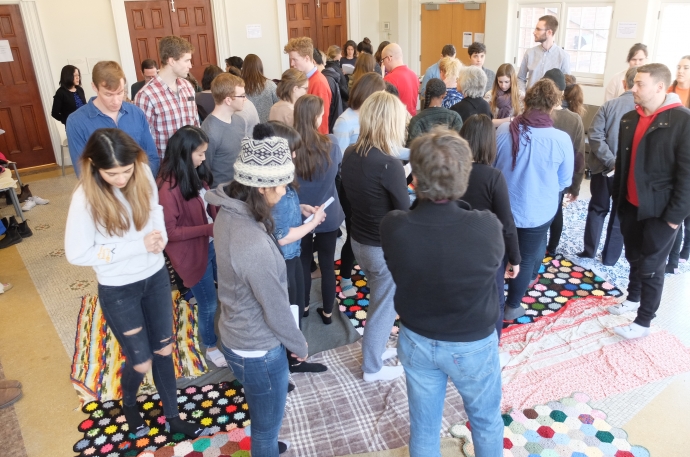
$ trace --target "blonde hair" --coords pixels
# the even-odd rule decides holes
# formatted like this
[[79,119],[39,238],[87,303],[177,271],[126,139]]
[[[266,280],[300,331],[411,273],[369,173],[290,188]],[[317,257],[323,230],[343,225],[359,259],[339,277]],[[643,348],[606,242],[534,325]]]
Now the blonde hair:
[[360,126],[360,134],[355,146],[355,152],[363,156],[367,155],[370,149],[376,148],[389,155],[396,155],[398,149],[404,145],[407,124],[409,120],[409,115],[405,106],[396,96],[384,91],[379,91],[368,97],[361,106],[359,114]]
[[216,105],[221,105],[226,98],[230,97],[234,99],[236,87],[245,87],[244,79],[229,73],[221,73],[213,79],[211,86],[211,90],[214,101]]
[[308,57],[313,60],[313,52],[314,48],[312,40],[308,37],[299,37],[290,39],[284,48],[284,53],[297,52],[300,56],[304,57]]
[[446,79],[450,77],[454,80],[458,79],[463,66],[460,60],[454,57],[443,57],[439,62],[439,71],[444,72]]
[[[146,174],[147,156],[134,140],[120,129],[98,129],[91,136],[85,147],[80,162],[82,172],[79,183],[82,187],[95,224],[104,228],[108,236],[123,236],[130,228],[132,221],[138,232],[144,228],[150,218],[152,186]],[[119,199],[114,194],[113,187],[102,178],[99,171],[128,166],[133,164],[135,168],[126,186],[120,190],[131,207],[131,216]]]
[[342,52],[340,47],[336,45],[332,45],[327,49],[327,54],[328,60],[335,60],[338,55],[342,55]]

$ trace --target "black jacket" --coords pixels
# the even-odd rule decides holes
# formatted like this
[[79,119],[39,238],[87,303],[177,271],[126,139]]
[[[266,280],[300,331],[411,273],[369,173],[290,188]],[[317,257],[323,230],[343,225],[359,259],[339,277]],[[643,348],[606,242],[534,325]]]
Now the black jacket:
[[[638,220],[657,217],[674,224],[680,224],[690,213],[690,110],[683,107],[677,107],[659,113],[642,138],[637,150],[635,165],[635,180],[639,199]],[[627,186],[634,135],[640,116],[635,110],[623,115],[621,122],[612,193],[615,204],[619,206],[622,201],[627,198]],[[666,104],[677,100],[668,95]]]
[[[61,86],[55,93],[51,112],[51,116],[65,125],[69,115],[77,109],[74,97],[75,92],[71,92],[67,89]],[[80,86],[76,86],[76,93],[80,98],[83,104],[86,105],[85,92]]]
[[461,117],[464,124],[469,117],[475,114],[486,114],[491,119],[493,119],[493,115],[489,104],[483,98],[479,97],[473,98],[467,97],[462,100],[451,107],[450,110],[457,112]]
[[347,103],[349,99],[349,94],[348,81],[347,77],[343,74],[342,68],[339,61],[327,61],[324,68],[331,68],[338,73],[338,83],[340,91],[341,98],[343,103],[343,108],[347,107]]
[[135,82],[131,87],[131,100],[134,101],[137,94],[146,84],[146,80],[142,80],[142,81]]
[[326,67],[322,72],[328,82],[331,93],[331,103],[329,108],[329,133],[332,133],[334,125],[337,119],[344,111],[344,106],[341,95],[339,79],[340,77],[337,71],[332,67]]

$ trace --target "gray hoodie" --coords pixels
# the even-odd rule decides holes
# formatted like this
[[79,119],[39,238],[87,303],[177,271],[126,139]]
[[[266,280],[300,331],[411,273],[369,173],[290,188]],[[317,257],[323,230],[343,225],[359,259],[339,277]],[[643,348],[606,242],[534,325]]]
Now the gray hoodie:
[[221,305],[221,315],[219,325],[221,341],[226,348],[241,350],[270,350],[281,344],[301,358],[307,356],[307,344],[292,315],[288,295],[285,261],[277,244],[262,224],[255,220],[246,203],[227,196],[223,190],[224,184],[206,193],[205,198],[208,203],[220,207],[214,226],[214,237],[218,274],[218,294]]
[[618,146],[620,122],[625,113],[635,110],[635,103],[633,99],[633,92],[627,91],[620,96],[604,103],[599,109],[595,115],[589,128],[589,141],[591,153],[588,156],[588,165],[592,174],[608,172],[614,168]]

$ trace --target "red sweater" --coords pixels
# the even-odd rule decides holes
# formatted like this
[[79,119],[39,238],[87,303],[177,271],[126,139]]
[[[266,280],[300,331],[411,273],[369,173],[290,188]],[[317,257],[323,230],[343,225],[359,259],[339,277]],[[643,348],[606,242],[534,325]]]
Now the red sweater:
[[635,178],[635,167],[638,147],[644,135],[659,113],[674,108],[682,106],[680,103],[674,103],[662,106],[656,111],[649,116],[645,115],[644,110],[638,105],[636,105],[636,110],[640,117],[637,124],[633,138],[630,165],[627,181],[627,200],[632,204],[639,207],[639,201]]
[[[209,223],[206,213],[204,201],[199,196],[188,201],[184,199],[178,186],[172,189],[170,181],[159,182],[159,204],[163,206],[165,224],[168,237],[168,243],[165,250],[175,270],[182,279],[185,287],[191,287],[197,284],[205,274],[208,258],[209,237],[213,235],[213,224]],[[209,205],[208,212],[215,221],[217,210],[215,206]]]
[[389,82],[397,88],[400,96],[400,100],[405,104],[407,109],[411,116],[416,115],[416,108],[418,99],[419,81],[417,75],[405,65],[402,65],[395,68],[384,77],[384,80]]
[[318,129],[319,132],[326,135],[329,133],[329,116],[332,94],[327,79],[317,68],[311,77],[309,77],[309,81],[308,94],[312,94],[318,96],[324,100],[324,112],[321,125]]

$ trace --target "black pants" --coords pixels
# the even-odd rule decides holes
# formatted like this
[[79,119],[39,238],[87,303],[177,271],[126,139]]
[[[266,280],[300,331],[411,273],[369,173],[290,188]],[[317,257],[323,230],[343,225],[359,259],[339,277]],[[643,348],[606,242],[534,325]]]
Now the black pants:
[[549,236],[548,243],[546,247],[546,251],[551,255],[555,255],[555,252],[559,244],[562,233],[563,227],[563,202],[564,192],[560,192],[559,197],[559,202],[558,206],[557,211],[552,221],[551,225],[549,229]]
[[684,226],[683,230],[679,230],[669,255],[668,263],[677,269],[681,253],[681,245],[683,245],[682,257],[687,260],[690,253],[690,216],[684,220],[682,225]]
[[[332,312],[335,299],[335,291],[336,283],[335,276],[334,259],[337,236],[337,230],[334,231],[312,234],[311,233],[302,238],[301,245],[301,255],[302,267],[304,272],[310,271],[310,265],[313,259],[313,252],[317,251],[322,276],[321,281],[321,289],[324,313],[328,314]],[[305,309],[309,306],[311,283],[311,274],[304,274],[304,296]]]
[[611,206],[611,193],[614,177],[607,177],[602,173],[592,174],[590,183],[591,197],[589,204],[584,236],[584,255],[594,258],[597,252],[605,219],[610,209],[610,215],[602,255],[602,264],[609,266],[615,265],[619,259],[623,248],[623,237],[621,233],[619,217],[615,205]]
[[340,277],[347,279],[351,278],[351,273],[355,263],[355,258],[352,250],[351,243],[351,208],[349,202],[345,196],[344,192],[340,191],[339,194],[339,199],[345,215],[346,236],[346,240],[341,250],[341,258]]
[[630,265],[630,270],[628,292],[628,300],[641,302],[634,322],[644,327],[649,327],[660,304],[663,288],[666,259],[675,240],[677,229],[672,229],[667,222],[660,218],[650,218],[637,221],[638,208],[625,200],[619,204],[620,225],[625,247],[625,255]]
[[[304,296],[304,281],[302,263],[300,257],[293,257],[295,258],[285,260],[286,264],[289,300],[291,305],[295,304],[299,307],[298,314],[298,325],[301,330],[301,320],[304,309],[304,305],[305,301]],[[286,350],[289,364],[294,365],[301,363],[291,356],[291,351]]]

